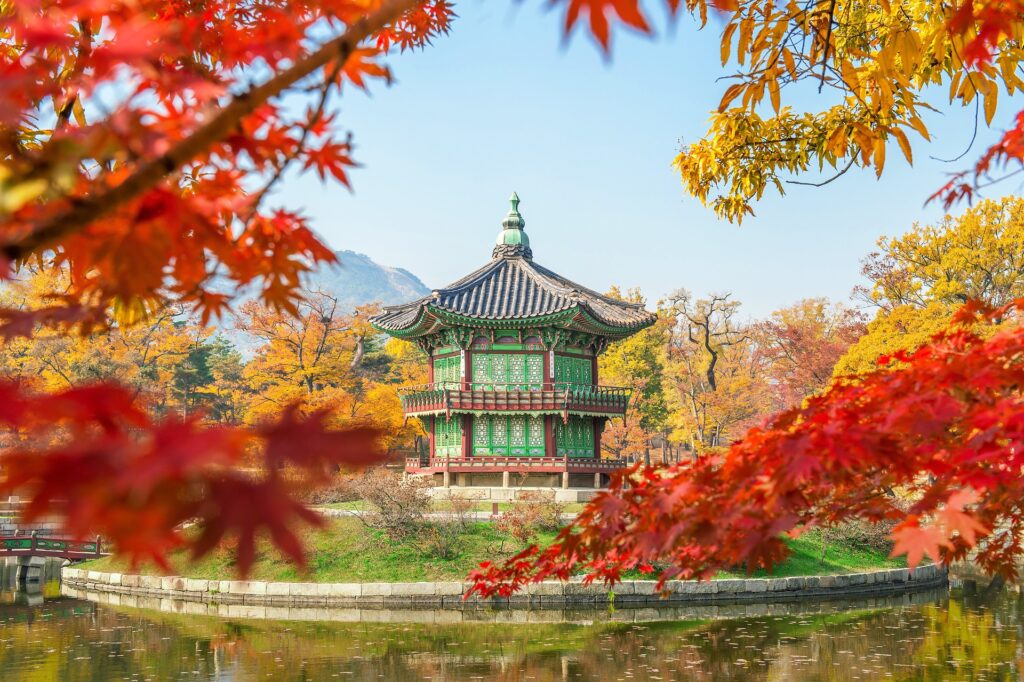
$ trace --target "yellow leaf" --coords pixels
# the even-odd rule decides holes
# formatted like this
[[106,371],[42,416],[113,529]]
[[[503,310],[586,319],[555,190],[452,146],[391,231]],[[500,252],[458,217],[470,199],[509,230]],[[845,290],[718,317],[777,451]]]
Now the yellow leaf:
[[856,69],[851,62],[847,60],[842,60],[840,67],[840,72],[844,82],[848,89],[854,92],[859,91],[859,87],[860,81]]
[[743,65],[749,47],[753,29],[753,20],[748,17],[741,20],[739,27],[739,38],[737,48],[737,58],[739,63]]
[[736,83],[729,86],[723,95],[718,108],[718,112],[720,113],[727,109],[729,105],[744,89],[745,85],[741,83]]
[[986,124],[990,126],[996,112],[998,97],[998,88],[993,81],[985,81],[986,84],[984,98],[984,113]]
[[726,28],[723,34],[721,42],[721,62],[724,66],[728,61],[731,49],[732,39],[734,33],[738,25],[735,23],[730,23]]
[[87,125],[86,115],[81,101],[81,97],[76,97],[72,107],[72,112],[75,120],[78,125],[83,127]]
[[782,48],[782,53],[783,61],[788,73],[791,77],[795,77],[796,73],[796,69],[794,57],[789,49]]
[[845,125],[841,125],[831,134],[826,148],[832,153],[836,155],[845,155],[844,153],[847,141],[847,133]]
[[893,129],[892,132],[893,136],[896,137],[898,143],[908,163],[913,164],[912,150],[908,139],[905,133],[899,129]]
[[876,178],[881,176],[885,161],[885,140],[878,136],[874,141],[873,146],[873,164],[876,170]]
[[958,70],[954,72],[950,82],[949,99],[951,102],[956,98],[961,77],[963,72]]
[[926,140],[930,140],[930,135],[927,128],[921,119],[915,115],[911,115],[909,119],[909,123],[913,129],[917,132]]

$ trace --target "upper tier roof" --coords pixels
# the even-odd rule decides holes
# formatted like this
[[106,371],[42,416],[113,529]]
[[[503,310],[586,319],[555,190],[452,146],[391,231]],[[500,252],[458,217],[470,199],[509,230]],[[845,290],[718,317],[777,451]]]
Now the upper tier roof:
[[657,317],[641,305],[615,300],[573,282],[533,262],[529,241],[523,230],[525,223],[517,211],[519,199],[513,194],[512,209],[504,221],[489,263],[463,278],[425,297],[407,304],[388,307],[371,321],[379,329],[402,336],[422,336],[459,322],[477,320],[492,326],[498,321],[507,321],[513,326],[557,314],[559,319],[550,321],[562,327],[581,329],[618,337],[628,335],[653,323]]

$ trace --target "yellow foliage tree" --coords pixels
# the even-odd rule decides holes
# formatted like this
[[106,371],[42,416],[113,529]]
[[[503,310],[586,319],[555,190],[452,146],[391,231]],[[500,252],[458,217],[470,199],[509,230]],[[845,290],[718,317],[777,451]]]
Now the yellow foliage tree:
[[948,323],[954,311],[967,300],[976,299],[998,306],[1024,295],[1024,199],[1013,197],[1000,200],[984,200],[959,216],[947,215],[935,226],[915,225],[908,233],[896,238],[882,238],[878,243],[880,250],[865,261],[864,274],[871,282],[870,286],[859,290],[859,296],[879,310],[865,335],[852,347],[836,366],[836,374],[859,373],[876,367],[879,357],[901,350],[913,350]]
[[[298,305],[298,314],[293,315],[273,310],[254,301],[243,304],[235,328],[262,342],[244,370],[251,398],[246,410],[246,420],[256,422],[276,416],[284,406],[299,402],[307,410],[330,408],[340,425],[369,425],[383,429],[390,448],[410,447],[420,432],[417,422],[406,424],[395,388],[407,378],[416,376],[416,356],[406,348],[386,345],[368,321],[379,309],[373,305],[359,306],[351,313],[343,313],[339,308],[337,298],[323,291],[312,291]],[[394,363],[388,349],[398,352],[400,356]],[[420,378],[425,374],[425,362],[420,358]]]
[[729,294],[715,294],[703,299],[694,299],[689,292],[681,290],[672,294],[665,303],[661,313],[669,324],[665,366],[666,390],[674,438],[687,444],[695,454],[728,444],[763,414],[770,399],[764,380],[765,362],[747,326],[738,322],[739,302],[729,300]]
[[[661,317],[655,324],[628,338],[611,345],[598,359],[601,384],[631,388],[632,392],[630,408],[624,418],[608,420],[601,438],[602,450],[616,457],[645,457],[649,460],[654,439],[660,435],[663,447],[663,459],[667,454],[665,448],[667,437],[667,413],[663,383],[664,355],[663,348],[666,341],[667,323]],[[624,293],[617,287],[613,287],[606,295],[619,300],[643,304],[645,300],[639,289],[631,289]]]
[[[991,61],[972,59],[974,31],[950,31],[959,3],[940,3],[929,0],[882,2],[851,0],[806,3],[744,0],[721,4],[726,20],[721,39],[721,63],[734,70],[704,138],[682,149],[674,161],[685,188],[725,219],[740,222],[770,186],[784,194],[786,184],[824,184],[855,166],[872,168],[881,176],[891,147],[912,163],[912,138],[932,138],[921,114],[942,103],[975,109],[975,115],[992,124],[1001,90],[1007,98],[1024,87],[1020,66],[1024,48],[1024,21],[1006,21],[992,40],[995,50]],[[826,105],[818,111],[795,110],[789,103],[791,95],[799,96],[803,104],[815,88]],[[824,169],[833,174],[816,183],[790,178]],[[687,2],[688,7],[706,12],[705,2]]]
[[[129,325],[120,325],[111,318],[104,326],[84,335],[69,336],[50,329],[41,329],[31,337],[15,337],[4,343],[0,352],[0,370],[5,376],[16,377],[41,391],[53,391],[98,381],[115,381],[133,389],[136,397],[153,410],[163,412],[188,408],[176,391],[175,379],[196,348],[210,337],[212,330],[189,320],[181,306],[168,303],[155,308],[146,318]],[[50,268],[27,269],[24,277],[4,287],[0,295],[0,304],[19,310],[40,309],[67,290],[67,276],[62,270]]]

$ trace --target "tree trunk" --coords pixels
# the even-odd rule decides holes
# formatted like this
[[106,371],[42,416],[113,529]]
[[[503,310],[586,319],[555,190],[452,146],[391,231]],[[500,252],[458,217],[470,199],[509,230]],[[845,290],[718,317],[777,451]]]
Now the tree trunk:
[[357,368],[361,362],[365,354],[365,346],[364,339],[360,337],[356,342],[356,346],[353,358],[348,369],[353,370]]

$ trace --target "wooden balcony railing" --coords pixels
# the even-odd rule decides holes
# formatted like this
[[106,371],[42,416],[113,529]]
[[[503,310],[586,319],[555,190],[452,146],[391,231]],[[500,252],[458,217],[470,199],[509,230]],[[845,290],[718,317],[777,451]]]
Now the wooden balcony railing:
[[624,459],[595,459],[531,456],[475,456],[467,458],[436,458],[425,463],[418,458],[412,457],[406,459],[406,470],[411,472],[416,471],[442,471],[446,469],[455,472],[519,471],[558,472],[564,471],[593,473],[594,472],[609,473],[629,465],[631,461]]
[[405,415],[445,414],[463,412],[524,411],[528,412],[573,413],[618,416],[626,413],[632,389],[617,387],[556,383],[550,390],[529,384],[500,383],[474,384],[467,390],[455,381],[400,388],[399,393]]

